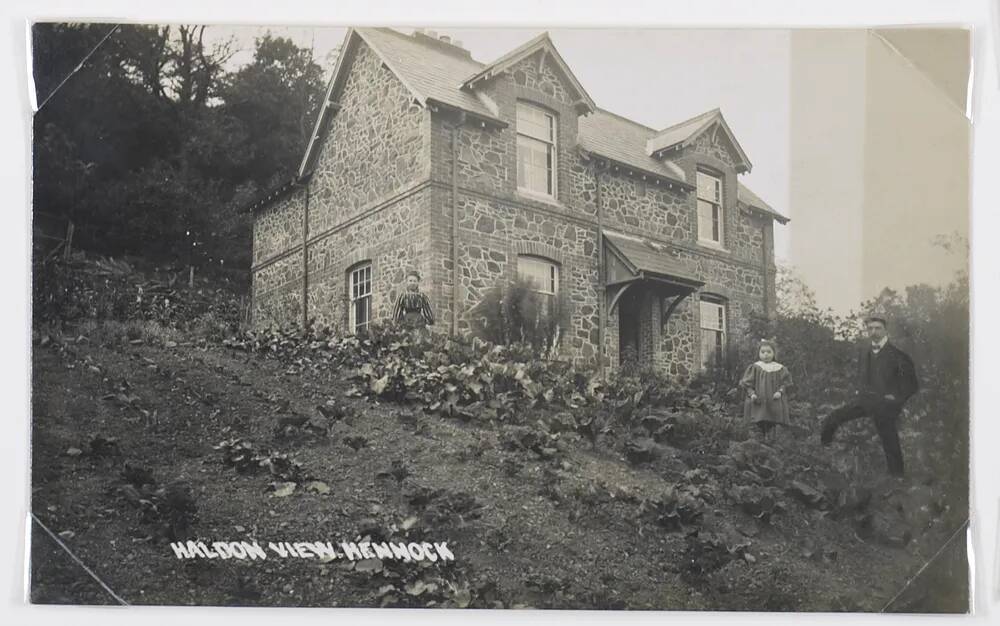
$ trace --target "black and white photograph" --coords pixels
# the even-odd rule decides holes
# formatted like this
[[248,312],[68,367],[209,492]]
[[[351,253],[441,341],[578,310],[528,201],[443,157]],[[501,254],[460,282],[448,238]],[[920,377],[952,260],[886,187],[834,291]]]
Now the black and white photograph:
[[822,28],[356,26],[47,20],[31,23],[31,237],[29,601],[33,604],[895,613],[969,613],[973,594],[970,546],[970,214],[972,30],[955,25]]

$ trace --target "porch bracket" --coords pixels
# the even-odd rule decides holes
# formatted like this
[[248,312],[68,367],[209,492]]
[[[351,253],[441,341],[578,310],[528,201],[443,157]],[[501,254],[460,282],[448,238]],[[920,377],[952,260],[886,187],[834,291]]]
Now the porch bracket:
[[625,283],[617,287],[615,292],[612,295],[607,307],[609,314],[613,311],[619,300],[626,290],[637,282],[633,280]]
[[661,324],[666,325],[675,310],[683,300],[687,298],[692,292],[685,292],[674,298],[662,316]]

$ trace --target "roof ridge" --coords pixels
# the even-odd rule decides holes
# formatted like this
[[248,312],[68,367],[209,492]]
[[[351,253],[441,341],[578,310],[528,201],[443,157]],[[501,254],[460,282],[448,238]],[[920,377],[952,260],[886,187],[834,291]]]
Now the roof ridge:
[[[471,56],[471,51],[464,48],[457,47],[455,51],[449,50],[443,47],[432,45],[433,38],[424,33],[426,39],[422,39],[415,36],[418,31],[415,27],[413,33],[408,33],[385,26],[375,26],[373,27],[359,27],[355,30],[371,30],[394,36],[407,42],[415,44],[424,49],[446,55],[472,63],[481,67],[486,67],[485,63]],[[463,50],[469,54],[460,54],[458,50]]]
[[656,131],[658,133],[663,133],[691,123],[698,120],[704,119],[714,114],[721,114],[721,107],[715,107],[715,108],[701,113]]

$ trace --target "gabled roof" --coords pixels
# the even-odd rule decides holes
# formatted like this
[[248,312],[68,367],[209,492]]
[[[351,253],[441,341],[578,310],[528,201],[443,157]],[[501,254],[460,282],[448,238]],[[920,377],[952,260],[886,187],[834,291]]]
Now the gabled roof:
[[773,218],[780,223],[785,224],[791,220],[774,209],[747,187],[743,183],[738,181],[737,194],[738,201],[751,208],[759,211]]
[[471,91],[477,83],[488,80],[512,67],[523,60],[539,52],[543,54],[545,58],[551,58],[576,92],[578,99],[576,106],[580,113],[588,113],[597,109],[596,105],[556,49],[547,32],[545,32],[502,56],[493,62],[467,77],[461,84],[462,91]]
[[359,44],[363,42],[374,52],[409,91],[421,106],[439,104],[461,110],[502,127],[508,125],[497,118],[485,101],[475,94],[457,88],[466,77],[482,68],[483,64],[464,54],[449,51],[450,46],[436,46],[427,41],[430,37],[411,36],[388,28],[349,28],[347,32],[314,127],[314,131],[299,168],[299,178],[306,175],[323,140],[323,127],[329,116],[338,105],[333,99],[346,79],[347,70]]
[[666,246],[639,237],[604,229],[603,234],[607,243],[610,243],[617,255],[635,275],[646,273],[694,286],[700,286],[705,283],[699,280],[669,254]]
[[738,154],[737,172],[749,172],[752,166],[747,155],[739,144],[724,118],[720,109],[716,108],[684,121],[661,130],[647,142],[646,153],[652,156],[656,156],[676,147],[687,147],[700,135],[716,126],[723,130]]
[[578,144],[582,150],[614,161],[618,164],[683,184],[690,188],[683,170],[676,164],[668,160],[652,158],[645,151],[645,144],[655,130],[598,108],[592,115],[579,118]]
[[387,28],[361,28],[356,30],[364,40],[411,91],[420,104],[425,105],[430,101],[454,107],[487,118],[495,119],[495,115],[477,95],[458,88],[464,78],[482,68],[483,64],[465,55],[449,51],[445,48],[432,45],[427,36],[409,35]]
[[[302,180],[310,173],[331,117],[339,107],[336,98],[360,45],[367,45],[411,93],[415,101],[422,106],[441,106],[460,110],[479,120],[504,128],[508,124],[498,118],[491,102],[473,88],[476,84],[501,72],[540,50],[559,67],[581,98],[579,106],[591,113],[579,118],[578,145],[585,154],[598,156],[624,168],[692,188],[682,169],[663,152],[665,148],[691,141],[714,124],[719,124],[739,152],[747,171],[750,165],[718,108],[660,131],[640,124],[596,107],[556,50],[547,34],[543,33],[488,65],[477,61],[465,50],[442,42],[420,32],[410,35],[388,28],[350,28],[346,35],[309,143],[299,169],[297,180]],[[746,188],[740,186],[740,199],[749,198],[744,203],[785,223],[788,219],[776,212]]]

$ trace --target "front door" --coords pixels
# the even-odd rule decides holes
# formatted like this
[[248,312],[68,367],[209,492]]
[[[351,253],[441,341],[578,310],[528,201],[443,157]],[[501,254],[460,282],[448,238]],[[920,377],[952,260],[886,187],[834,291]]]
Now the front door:
[[640,320],[641,290],[633,286],[623,294],[618,303],[619,323],[619,362],[623,364],[630,362],[638,362],[641,358],[642,353],[640,341]]

